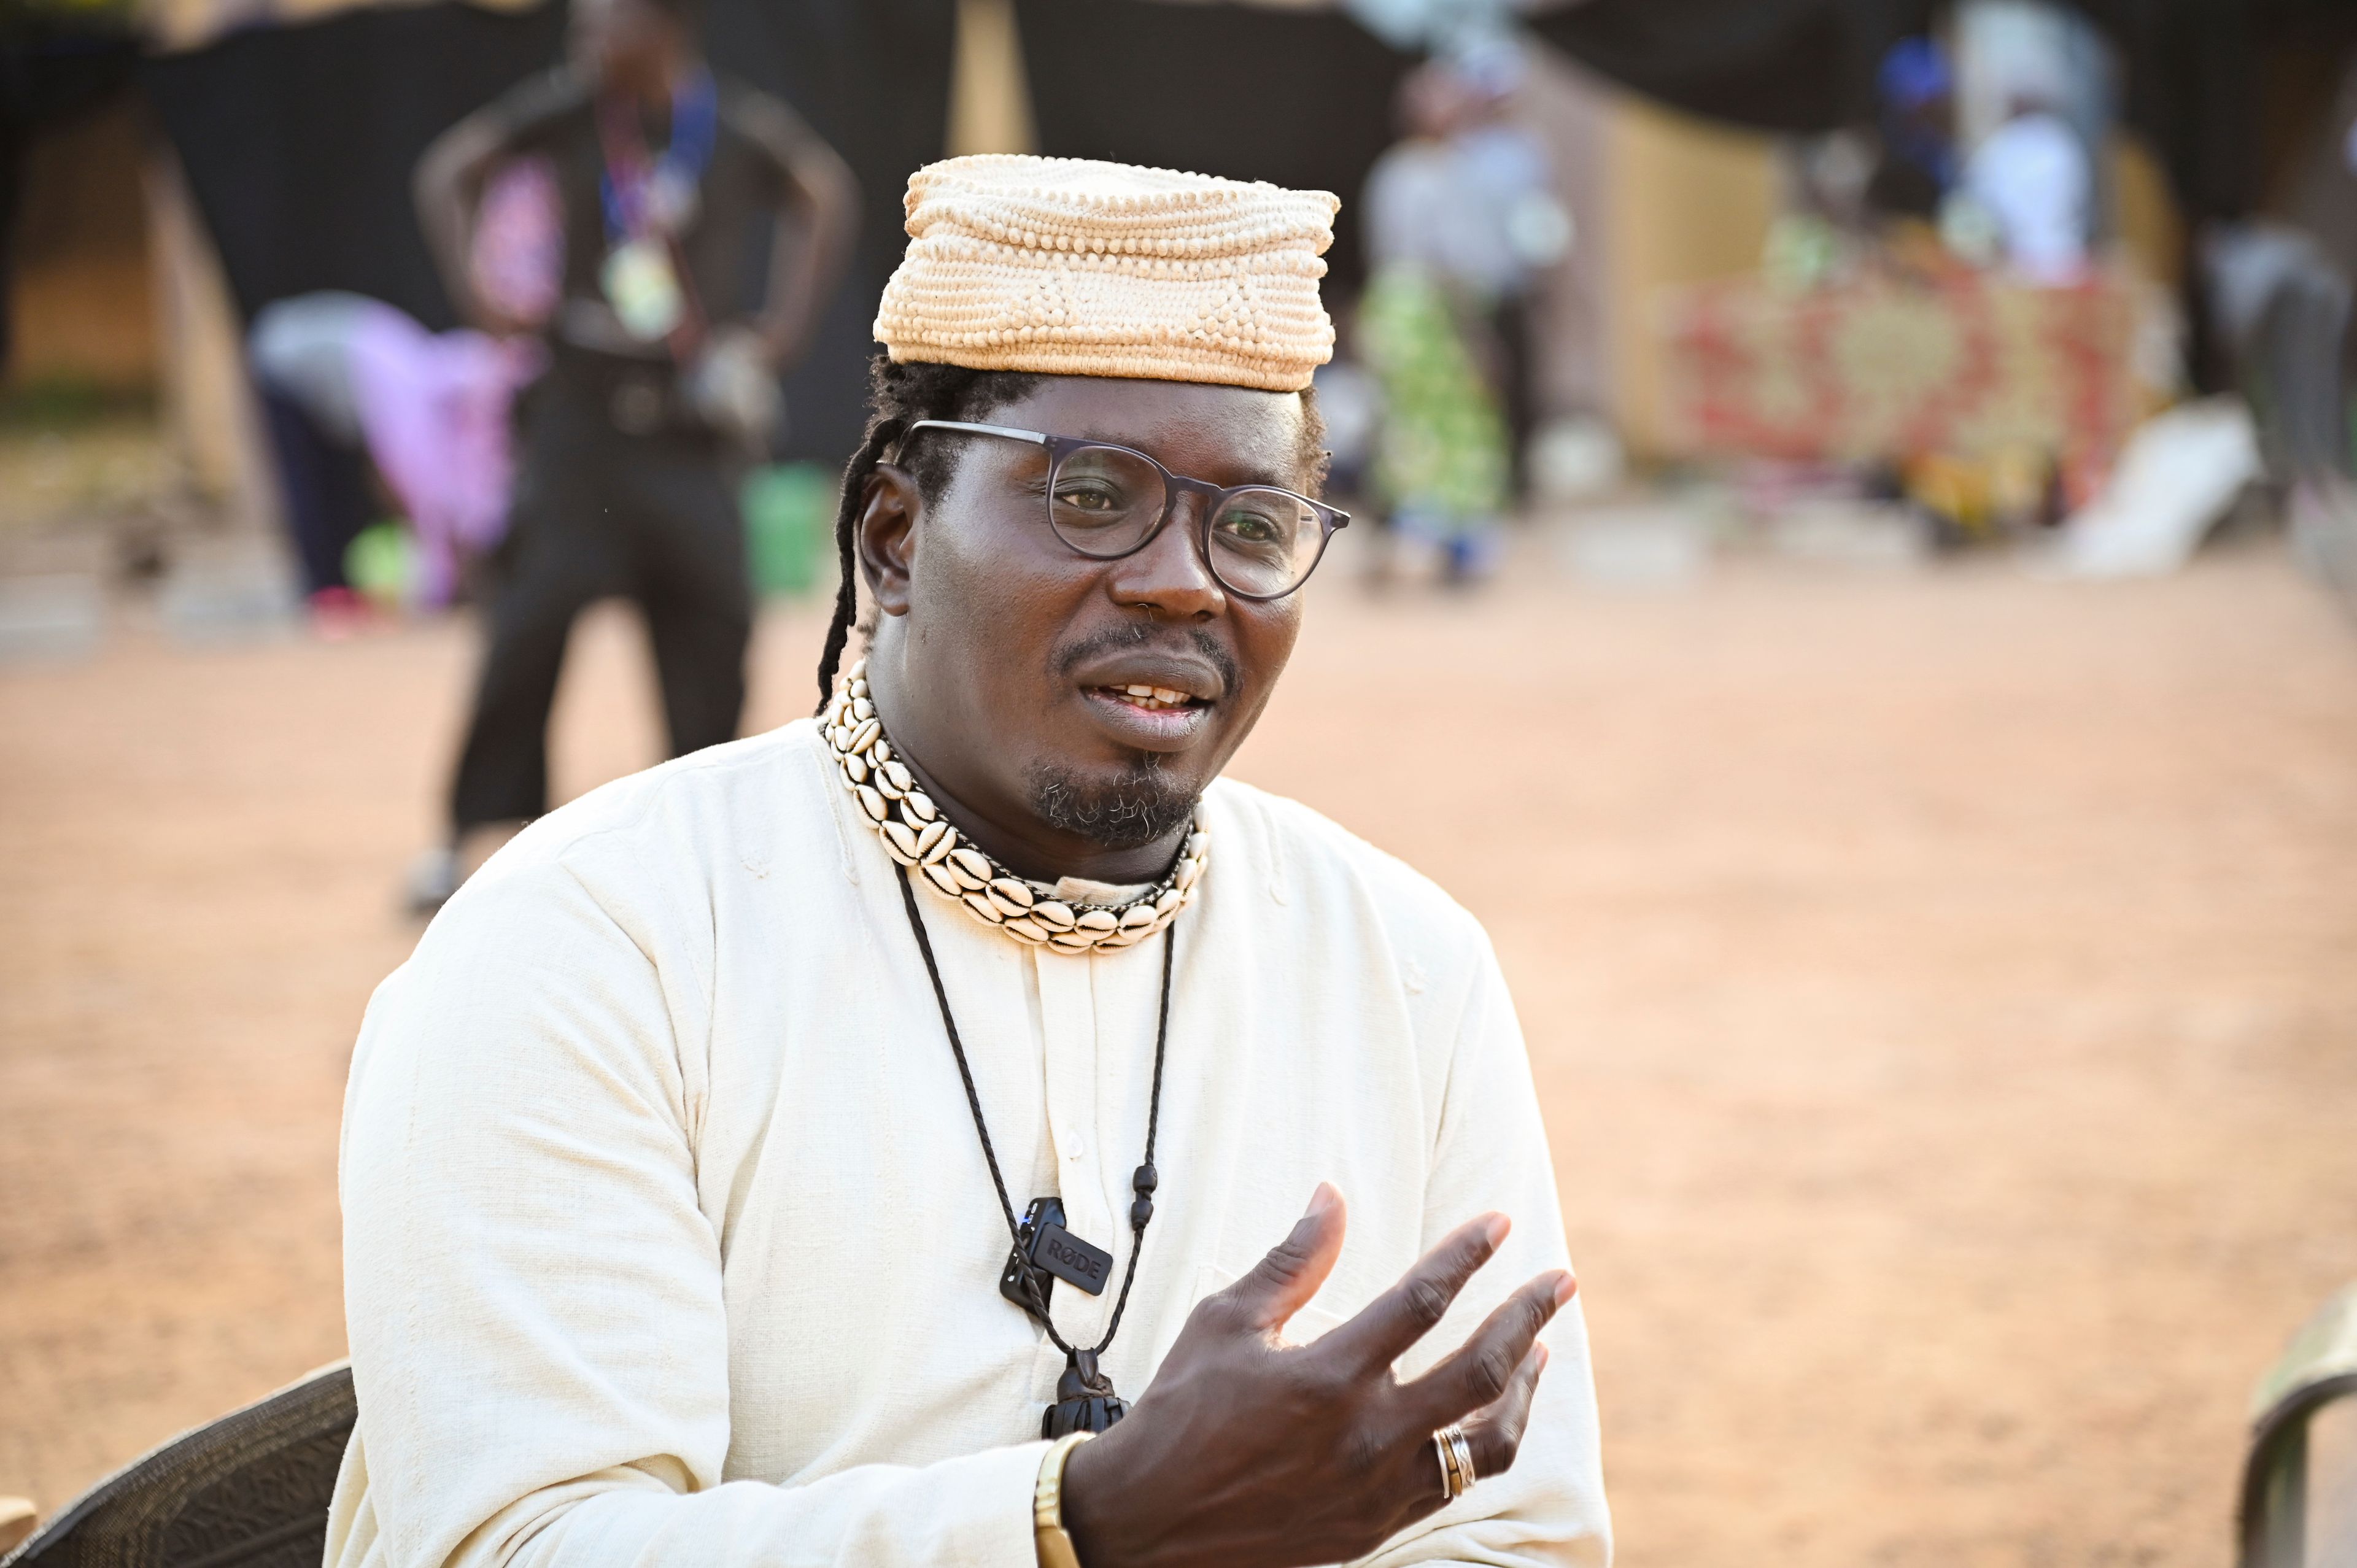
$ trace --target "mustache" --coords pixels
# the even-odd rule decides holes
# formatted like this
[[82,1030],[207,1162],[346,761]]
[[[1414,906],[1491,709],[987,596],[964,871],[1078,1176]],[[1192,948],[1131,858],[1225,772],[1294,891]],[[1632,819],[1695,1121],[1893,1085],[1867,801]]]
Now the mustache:
[[1207,631],[1196,627],[1160,628],[1146,621],[1135,621],[1106,628],[1077,639],[1058,649],[1051,657],[1051,668],[1058,676],[1069,676],[1082,661],[1104,653],[1145,648],[1175,637],[1191,643],[1192,650],[1219,671],[1224,693],[1232,698],[1241,688],[1241,669],[1229,650]]

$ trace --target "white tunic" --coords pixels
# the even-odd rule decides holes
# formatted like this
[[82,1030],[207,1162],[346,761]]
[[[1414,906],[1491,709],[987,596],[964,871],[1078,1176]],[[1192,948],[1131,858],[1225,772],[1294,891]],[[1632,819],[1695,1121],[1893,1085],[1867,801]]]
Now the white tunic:
[[[1032,1565],[1031,1491],[1063,1357],[996,1287],[1010,1242],[889,861],[844,791],[808,720],[613,783],[536,822],[464,887],[371,1003],[350,1072],[341,1155],[349,1331],[361,1412],[335,1498],[326,1563],[349,1568],[458,1564]],[[1135,1403],[1195,1304],[1283,1240],[1321,1179],[1345,1193],[1351,1226],[1340,1265],[1288,1337],[1304,1340],[1361,1307],[1450,1227],[1490,1208],[1512,1216],[1513,1235],[1403,1374],[1457,1344],[1509,1289],[1566,1259],[1548,1153],[1516,1018],[1484,932],[1430,883],[1301,806],[1223,780],[1202,806],[1212,843],[1201,897],[1180,918],[1157,1158],[1160,1184],[1132,1300],[1104,1367]],[[932,895],[920,898],[1014,1203],[1060,1194],[1071,1229],[1128,1262],[1130,1181],[1145,1139],[1162,942],[1090,958],[1026,950]],[[1391,1542],[1375,1562],[1605,1564],[1609,1547],[1585,1331],[1575,1302],[1545,1335],[1553,1354],[1517,1466]],[[1058,1284],[1053,1315],[1068,1340],[1094,1343],[1114,1303]]]

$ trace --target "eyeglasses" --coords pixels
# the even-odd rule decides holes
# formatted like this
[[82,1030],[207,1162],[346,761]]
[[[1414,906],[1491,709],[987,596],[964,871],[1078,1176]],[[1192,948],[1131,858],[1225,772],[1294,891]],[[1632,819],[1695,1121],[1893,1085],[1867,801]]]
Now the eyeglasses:
[[1049,525],[1060,539],[1078,553],[1097,560],[1122,559],[1145,548],[1169,521],[1182,494],[1202,499],[1196,532],[1198,548],[1215,580],[1240,597],[1259,601],[1278,599],[1298,589],[1316,567],[1334,531],[1349,524],[1348,513],[1279,488],[1255,485],[1224,488],[1172,473],[1146,454],[1116,445],[996,425],[923,419],[911,424],[899,446],[926,428],[1022,441],[1046,449],[1050,461],[1045,494]]

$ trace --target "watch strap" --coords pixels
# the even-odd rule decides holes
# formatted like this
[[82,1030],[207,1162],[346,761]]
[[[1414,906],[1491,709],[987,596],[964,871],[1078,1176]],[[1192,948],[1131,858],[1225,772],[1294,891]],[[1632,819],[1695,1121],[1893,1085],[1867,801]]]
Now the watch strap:
[[1081,1568],[1072,1540],[1063,1527],[1061,1513],[1063,1470],[1072,1450],[1094,1434],[1087,1431],[1075,1431],[1057,1439],[1048,1447],[1038,1474],[1033,1498],[1036,1550],[1039,1568]]

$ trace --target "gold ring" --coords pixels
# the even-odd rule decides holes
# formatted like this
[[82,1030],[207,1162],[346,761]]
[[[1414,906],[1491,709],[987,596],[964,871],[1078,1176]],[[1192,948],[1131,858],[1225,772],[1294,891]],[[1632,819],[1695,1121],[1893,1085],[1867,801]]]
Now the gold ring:
[[1445,1498],[1452,1501],[1470,1490],[1476,1479],[1470,1456],[1469,1443],[1461,1425],[1452,1425],[1433,1433],[1433,1442],[1440,1466]]

